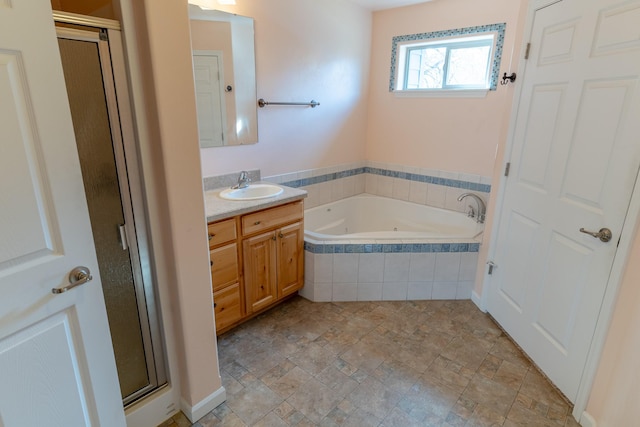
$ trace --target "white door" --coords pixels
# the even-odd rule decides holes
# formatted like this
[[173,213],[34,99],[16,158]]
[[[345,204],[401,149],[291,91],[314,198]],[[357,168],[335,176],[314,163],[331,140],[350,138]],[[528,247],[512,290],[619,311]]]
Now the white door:
[[[570,400],[575,400],[639,166],[640,154],[640,1],[604,0],[564,0],[535,11],[530,43],[530,55],[527,61],[512,139],[511,168],[506,184],[495,254],[496,269],[489,290],[488,310]],[[581,232],[581,228],[596,232],[603,228],[612,230],[611,240],[606,242]]]
[[[0,1],[0,380],[0,426],[125,426],[125,421],[90,225],[49,0]],[[54,294],[51,289],[69,286],[69,272],[80,264],[91,271],[93,280],[60,294]]]
[[202,51],[194,51],[193,56],[194,77],[197,107],[197,113],[200,147],[212,147],[223,146],[225,142],[224,129],[224,125],[226,121],[226,117],[224,105],[221,74],[222,72],[222,61],[221,54],[209,53]]

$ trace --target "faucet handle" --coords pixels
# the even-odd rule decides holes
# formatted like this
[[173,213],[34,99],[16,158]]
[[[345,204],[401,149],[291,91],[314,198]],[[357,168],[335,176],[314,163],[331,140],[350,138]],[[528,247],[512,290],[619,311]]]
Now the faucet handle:
[[236,189],[243,188],[249,187],[248,186],[251,181],[251,180],[248,175],[248,171],[241,171],[238,177],[237,184],[230,188]]

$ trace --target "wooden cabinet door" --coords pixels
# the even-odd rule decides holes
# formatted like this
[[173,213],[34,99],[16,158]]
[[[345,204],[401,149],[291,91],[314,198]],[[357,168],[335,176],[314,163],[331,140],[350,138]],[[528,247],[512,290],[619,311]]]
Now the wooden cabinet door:
[[245,277],[245,284],[247,303],[247,313],[254,312],[275,302],[277,298],[276,275],[276,233],[272,231],[267,233],[261,234],[244,240],[243,245]]
[[282,228],[277,231],[277,265],[278,297],[281,298],[298,290],[304,285],[304,253],[303,249],[304,241],[304,232],[302,223],[298,222]]
[[231,243],[231,244],[211,250],[210,255],[211,269],[213,292],[216,292],[223,288],[239,281],[238,249],[236,243]]

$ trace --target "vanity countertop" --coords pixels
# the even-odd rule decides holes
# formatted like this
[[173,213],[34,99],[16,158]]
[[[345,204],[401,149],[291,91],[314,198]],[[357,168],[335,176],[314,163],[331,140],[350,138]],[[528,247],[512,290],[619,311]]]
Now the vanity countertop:
[[210,222],[228,218],[283,204],[303,199],[307,196],[306,190],[279,185],[285,190],[280,195],[273,197],[263,199],[242,201],[222,199],[218,194],[229,187],[226,187],[205,191],[204,196],[205,202],[206,218],[208,223]]

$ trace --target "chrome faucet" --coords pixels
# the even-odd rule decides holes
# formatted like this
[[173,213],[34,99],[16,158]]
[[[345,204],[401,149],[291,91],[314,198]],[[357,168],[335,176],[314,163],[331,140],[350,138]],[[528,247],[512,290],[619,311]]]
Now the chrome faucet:
[[231,188],[238,189],[246,188],[248,187],[251,180],[248,175],[248,171],[241,171],[236,185]]
[[486,212],[486,206],[484,202],[480,197],[473,193],[464,193],[458,197],[456,200],[461,201],[467,197],[472,197],[476,201],[477,205],[477,214],[473,209],[470,205],[470,210],[468,214],[470,217],[475,218],[478,223],[484,223]]

